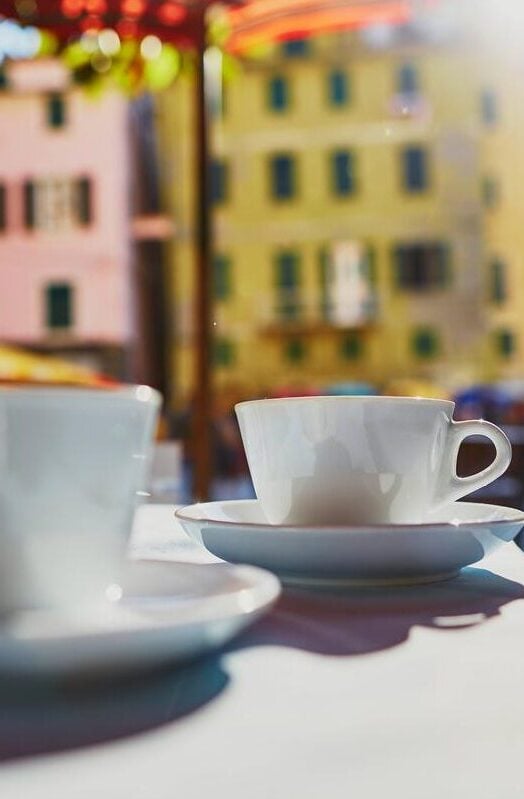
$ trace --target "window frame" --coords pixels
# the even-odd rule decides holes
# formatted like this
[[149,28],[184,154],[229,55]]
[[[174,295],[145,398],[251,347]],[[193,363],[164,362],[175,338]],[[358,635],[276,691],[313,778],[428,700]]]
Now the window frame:
[[405,193],[411,195],[418,195],[426,193],[430,188],[431,183],[430,178],[430,170],[429,155],[427,147],[417,144],[404,146],[400,151],[401,173],[401,180],[402,188]]
[[47,128],[51,130],[60,130],[64,128],[68,125],[68,121],[67,104],[64,93],[60,92],[50,92],[45,95],[46,109],[46,116]]
[[[397,289],[408,292],[422,293],[448,289],[451,282],[451,259],[452,255],[449,243],[441,241],[415,241],[396,244],[393,248],[394,280]],[[428,265],[423,265],[423,255],[425,251],[428,258]],[[422,276],[425,269],[428,277]],[[409,264],[408,258],[412,258]]]
[[327,74],[328,90],[328,101],[330,106],[334,108],[340,108],[345,107],[351,103],[351,88],[350,79],[347,71],[339,68],[334,68]]
[[[353,196],[357,193],[357,188],[355,170],[356,155],[352,149],[345,149],[339,148],[331,152],[330,156],[331,178],[331,191],[332,195],[338,198],[345,198]],[[340,160],[346,161],[345,167],[341,167]]]
[[[45,300],[45,327],[47,331],[51,333],[71,331],[74,327],[75,319],[75,287],[71,282],[63,281],[53,281],[48,283],[44,286]],[[55,322],[52,321],[53,310],[52,299],[52,292],[62,291],[66,288],[66,293],[67,301],[66,306],[67,310],[65,315],[67,319],[65,323]]]
[[287,76],[280,74],[274,74],[268,79],[267,88],[267,105],[270,111],[277,114],[281,114],[287,111],[291,104],[291,91],[289,79]]
[[[271,199],[279,203],[288,202],[296,198],[298,193],[297,182],[297,158],[294,154],[281,152],[283,153],[275,153],[269,156],[270,188],[270,195]],[[279,167],[286,164],[288,168],[288,174],[278,175]]]

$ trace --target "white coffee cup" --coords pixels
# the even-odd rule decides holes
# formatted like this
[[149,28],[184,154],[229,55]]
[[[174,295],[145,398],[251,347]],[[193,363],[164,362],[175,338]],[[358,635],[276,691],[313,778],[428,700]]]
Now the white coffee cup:
[[[270,523],[295,525],[418,523],[424,520],[428,513],[493,481],[505,471],[511,461],[511,446],[505,434],[495,425],[481,420],[456,422],[452,420],[454,402],[420,398],[321,396],[248,401],[237,404],[235,408],[254,486],[263,511]],[[461,441],[474,434],[491,439],[496,449],[495,459],[486,469],[472,476],[457,477],[456,460]]]
[[0,388],[0,612],[32,607],[77,606],[102,601],[108,591],[118,594],[118,581],[135,509],[147,472],[148,462],[161,396],[147,385],[105,390],[62,388]]

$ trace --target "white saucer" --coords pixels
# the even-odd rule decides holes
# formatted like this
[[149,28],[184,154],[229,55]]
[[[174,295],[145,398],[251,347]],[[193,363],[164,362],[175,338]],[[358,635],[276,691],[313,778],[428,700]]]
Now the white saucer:
[[122,583],[123,595],[119,601],[69,615],[45,610],[19,612],[4,620],[0,627],[0,674],[41,674],[119,672],[184,661],[219,647],[252,622],[272,605],[280,591],[279,583],[273,575],[256,568],[214,564],[205,565],[152,561],[135,561],[128,564]]
[[268,523],[257,500],[239,500],[196,504],[176,510],[176,515],[188,535],[216,556],[232,563],[247,563],[271,570],[287,583],[327,584],[334,585],[402,584],[430,582],[452,577],[462,568],[477,562],[500,545],[513,539],[524,525],[524,511],[481,503],[455,502],[436,513],[423,524],[332,527],[275,526]]

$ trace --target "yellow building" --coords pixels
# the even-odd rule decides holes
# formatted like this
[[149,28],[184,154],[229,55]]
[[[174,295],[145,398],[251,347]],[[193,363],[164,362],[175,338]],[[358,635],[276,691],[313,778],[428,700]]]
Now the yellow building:
[[[235,389],[247,395],[270,393],[277,385],[310,385],[320,388],[342,381],[365,381],[381,387],[393,379],[413,376],[436,380],[451,387],[473,380],[517,373],[504,364],[518,361],[512,328],[518,317],[518,302],[496,299],[510,277],[497,277],[496,261],[510,260],[505,225],[490,193],[490,168],[501,157],[509,180],[513,168],[506,148],[516,146],[515,129],[524,130],[524,124],[497,132],[496,107],[499,87],[478,53],[478,40],[457,17],[454,29],[366,31],[277,46],[264,60],[246,61],[226,86],[219,114],[214,113],[212,183],[215,217],[214,312],[216,383],[219,390]],[[172,257],[174,323],[172,364],[178,397],[182,402],[192,389],[192,161],[190,76],[184,77],[160,100],[159,111],[165,144],[175,154],[167,172],[178,233]]]

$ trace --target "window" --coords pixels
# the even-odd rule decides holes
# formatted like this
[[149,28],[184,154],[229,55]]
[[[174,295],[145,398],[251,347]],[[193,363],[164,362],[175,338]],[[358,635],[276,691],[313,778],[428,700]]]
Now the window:
[[92,219],[92,209],[91,204],[92,200],[91,181],[90,179],[85,177],[78,180],[76,186],[76,190],[77,196],[76,201],[78,222],[83,225],[87,225],[91,223]]
[[305,39],[293,39],[283,43],[282,48],[283,54],[288,57],[303,57],[308,55],[310,50],[309,41]]
[[331,157],[332,187],[333,193],[337,196],[347,196],[355,193],[354,156],[350,151],[341,150],[333,153]]
[[497,97],[494,91],[486,89],[482,91],[480,103],[481,107],[481,117],[483,122],[487,127],[491,127],[496,124],[498,116],[498,108]]
[[495,332],[495,338],[497,351],[502,357],[507,358],[514,354],[516,346],[513,332],[507,329],[501,329]]
[[275,263],[276,271],[277,309],[277,313],[279,317],[290,320],[298,318],[300,311],[300,260],[297,253],[290,251],[283,251],[277,254]]
[[414,243],[397,246],[394,250],[394,261],[396,276],[396,283],[399,288],[414,291],[422,291],[437,288],[443,288],[448,285],[450,276],[450,255],[448,246],[441,243]]
[[342,357],[347,360],[355,360],[361,357],[363,350],[363,342],[361,336],[356,333],[350,333],[342,338],[340,348]]
[[70,284],[66,283],[54,283],[48,285],[45,290],[46,312],[46,323],[47,327],[54,330],[67,329],[72,326],[72,300],[73,290]]
[[404,189],[411,193],[424,191],[428,186],[428,176],[427,153],[422,147],[416,146],[406,147],[401,153],[402,167],[402,181]]
[[330,276],[329,272],[330,268],[329,255],[326,247],[322,247],[319,252],[318,257],[318,276],[320,300],[320,310],[321,318],[329,321],[331,305],[329,298],[329,292]]
[[228,199],[229,189],[229,171],[227,162],[223,160],[213,159],[210,166],[210,187],[211,203],[216,204],[223,203]]
[[302,361],[305,357],[306,353],[306,349],[302,340],[298,339],[292,339],[286,343],[284,352],[285,358],[288,361],[294,363]]
[[214,352],[214,362],[216,366],[223,367],[231,366],[234,362],[235,358],[235,349],[234,344],[230,339],[224,338],[220,338],[215,341]]
[[400,94],[411,95],[418,93],[419,89],[417,72],[414,66],[410,64],[404,64],[399,69],[397,75],[397,89]]
[[495,208],[499,201],[499,186],[496,180],[492,176],[487,176],[482,179],[481,188],[483,206],[489,210]]
[[289,106],[290,98],[289,84],[286,78],[282,76],[274,76],[269,80],[268,87],[268,100],[269,106],[273,111],[280,112],[284,111]]
[[290,199],[295,196],[296,191],[295,160],[293,156],[281,154],[274,156],[270,159],[270,172],[271,194],[274,199],[283,200]]
[[368,245],[366,249],[365,262],[365,269],[366,275],[370,285],[376,284],[377,277],[376,274],[376,253],[375,249],[372,245]]
[[420,329],[414,332],[412,340],[412,345],[415,355],[420,358],[431,358],[436,356],[439,351],[439,343],[437,334],[432,329]]
[[347,74],[340,70],[333,70],[328,76],[328,96],[330,104],[334,106],[344,106],[349,102],[350,96],[350,88]]
[[231,295],[231,262],[230,258],[224,255],[215,255],[213,263],[214,267],[214,297],[218,300],[225,300]]
[[24,207],[24,223],[26,228],[33,229],[35,220],[34,217],[35,191],[35,186],[33,181],[28,180],[23,184]]
[[65,126],[67,121],[66,114],[66,104],[63,95],[58,93],[51,93],[46,98],[46,103],[47,123],[50,128],[61,128]]
[[490,288],[489,295],[491,300],[496,303],[503,303],[507,298],[506,273],[506,267],[505,263],[495,258],[490,265]]
[[7,222],[6,217],[7,210],[6,207],[6,190],[5,185],[0,183],[0,232],[5,230]]
[[92,220],[92,210],[91,205],[92,199],[91,180],[86,177],[76,179],[40,179],[36,181],[26,181],[24,185],[24,216],[25,226],[29,229],[36,229],[48,232],[59,232],[90,224]]

